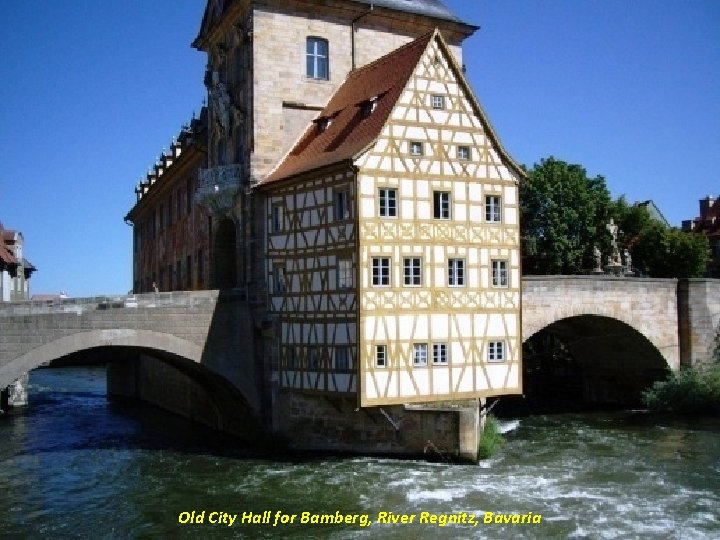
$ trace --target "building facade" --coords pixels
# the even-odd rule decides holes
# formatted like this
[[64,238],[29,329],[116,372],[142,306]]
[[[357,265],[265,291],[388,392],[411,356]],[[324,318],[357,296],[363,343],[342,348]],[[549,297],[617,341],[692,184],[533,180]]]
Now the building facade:
[[206,165],[207,111],[203,109],[199,118],[192,120],[171,143],[169,150],[163,151],[152,168],[135,189],[136,204],[125,217],[125,221],[133,226],[133,291],[138,293],[160,291],[203,290],[215,285],[209,282],[209,267],[208,262],[210,218],[204,210],[195,200],[199,170]]
[[702,233],[708,237],[711,253],[711,259],[708,269],[708,277],[716,278],[720,278],[720,197],[707,196],[699,201],[699,216],[692,220],[684,220],[682,224],[682,230],[686,232]]
[[0,223],[0,302],[10,302],[21,301],[30,299],[30,281],[32,274],[36,269],[24,256],[24,239],[21,232],[7,229]]
[[[257,332],[255,360],[264,366],[264,399],[272,411],[271,428],[308,447],[330,447],[331,432],[341,439],[351,432],[355,440],[334,448],[357,449],[357,440],[370,441],[379,431],[376,418],[358,418],[354,410],[374,408],[387,417],[406,418],[405,405],[467,400],[475,404],[486,397],[521,392],[520,280],[518,182],[524,174],[503,148],[463,74],[462,42],[478,29],[456,18],[439,0],[258,0],[209,0],[194,47],[208,55],[204,81],[208,91],[205,164],[198,168],[194,202],[208,227],[187,231],[201,236],[208,253],[208,287],[245,290]],[[148,235],[157,239],[159,204],[173,164],[138,188],[138,203],[128,216],[135,228],[135,289],[145,290],[160,278],[159,246],[152,244],[145,256]],[[376,437],[393,446],[396,435],[383,432]],[[322,418],[322,429],[311,429]]]

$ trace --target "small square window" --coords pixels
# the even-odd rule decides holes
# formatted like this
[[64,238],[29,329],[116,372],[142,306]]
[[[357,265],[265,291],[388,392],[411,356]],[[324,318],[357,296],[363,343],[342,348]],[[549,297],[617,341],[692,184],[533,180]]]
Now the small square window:
[[469,160],[470,158],[470,148],[467,146],[458,146],[457,151],[457,156],[459,160]]
[[447,343],[437,343],[433,345],[433,364],[448,364],[447,349]]
[[413,366],[426,366],[427,364],[428,348],[427,344],[413,344]]
[[373,258],[372,263],[372,286],[390,286],[390,258]]
[[376,367],[387,367],[387,351],[385,345],[377,345],[375,349],[375,363]]
[[487,349],[487,362],[501,362],[505,361],[505,341],[489,341]]
[[433,109],[445,109],[445,97],[441,95],[433,95],[432,98],[432,105]]
[[410,155],[415,156],[421,156],[424,154],[423,143],[415,141],[411,141],[409,147],[409,151]]

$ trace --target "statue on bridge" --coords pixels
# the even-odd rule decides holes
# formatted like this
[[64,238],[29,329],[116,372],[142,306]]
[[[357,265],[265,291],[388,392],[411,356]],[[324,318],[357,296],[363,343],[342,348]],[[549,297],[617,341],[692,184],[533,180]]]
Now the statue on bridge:
[[608,258],[608,262],[605,268],[609,273],[616,273],[620,272],[623,266],[619,249],[617,243],[618,227],[614,222],[613,218],[610,218],[610,222],[605,226],[611,237],[611,253]]

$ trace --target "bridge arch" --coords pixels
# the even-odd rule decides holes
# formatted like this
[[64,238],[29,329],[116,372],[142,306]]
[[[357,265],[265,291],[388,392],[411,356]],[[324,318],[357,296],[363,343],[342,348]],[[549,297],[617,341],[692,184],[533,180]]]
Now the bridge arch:
[[642,390],[648,388],[652,383],[665,377],[670,369],[667,359],[653,342],[631,322],[614,317],[592,313],[584,313],[560,318],[550,322],[525,338],[523,360],[525,393],[537,400],[580,401],[587,404],[634,404],[640,401]]
[[119,347],[130,347],[169,354],[195,362],[200,363],[202,356],[202,348],[196,344],[171,334],[139,329],[121,329],[99,329],[80,332],[52,340],[32,349],[3,367],[0,382],[9,384],[24,373],[65,356],[96,348],[112,346]]

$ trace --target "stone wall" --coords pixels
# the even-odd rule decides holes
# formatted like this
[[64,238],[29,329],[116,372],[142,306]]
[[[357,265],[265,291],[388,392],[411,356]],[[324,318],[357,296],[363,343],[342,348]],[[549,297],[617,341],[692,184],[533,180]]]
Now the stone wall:
[[375,455],[390,455],[424,457],[429,459],[474,461],[477,457],[479,418],[477,402],[458,408],[442,408],[415,406],[394,406],[358,409],[355,399],[326,397],[314,395],[282,391],[276,397],[273,414],[276,434],[291,450],[357,453]]
[[697,366],[706,365],[714,361],[720,362],[720,279],[689,279],[680,281],[678,288],[678,299],[682,307],[679,324],[681,348],[681,364],[689,366]]

